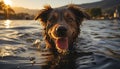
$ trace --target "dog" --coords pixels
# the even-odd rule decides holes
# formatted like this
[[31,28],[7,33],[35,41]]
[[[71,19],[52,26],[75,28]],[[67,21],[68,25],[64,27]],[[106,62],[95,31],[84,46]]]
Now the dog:
[[49,7],[51,6],[45,6],[45,9],[40,10],[40,12],[35,18],[35,20],[40,20],[40,23],[43,25],[44,29],[44,37],[46,44],[46,48],[52,50],[50,51],[61,53],[63,54],[69,51],[73,50],[74,46],[73,44],[76,40],[76,39],[78,36],[80,32],[80,26],[82,23],[82,22],[84,19],[85,18],[89,19],[90,18],[88,14],[82,10],[79,6],[73,5],[69,5],[65,7],[53,8]]

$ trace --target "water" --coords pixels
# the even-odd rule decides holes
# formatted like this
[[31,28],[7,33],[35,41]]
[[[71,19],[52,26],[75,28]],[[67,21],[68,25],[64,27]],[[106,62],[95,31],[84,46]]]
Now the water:
[[33,20],[0,20],[0,69],[120,69],[120,21],[118,20],[94,20],[84,21],[82,26],[81,27],[81,34],[78,38],[76,44],[76,49],[77,53],[70,54],[65,56],[63,55],[58,55],[54,56],[49,52],[45,50],[42,50],[44,47],[45,46],[42,35],[42,28],[39,23]]

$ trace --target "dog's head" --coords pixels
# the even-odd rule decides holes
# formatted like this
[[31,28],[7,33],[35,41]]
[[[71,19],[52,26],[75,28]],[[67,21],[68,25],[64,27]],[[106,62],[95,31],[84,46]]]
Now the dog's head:
[[75,40],[80,32],[80,28],[79,28],[84,18],[89,18],[89,15],[81,10],[81,8],[77,6],[72,5],[68,5],[70,6],[57,8],[52,8],[49,6],[48,6],[44,9],[40,11],[39,15],[35,18],[35,20],[39,19],[43,22],[41,22],[44,27],[46,31],[46,33],[53,41],[57,50],[60,52],[64,52],[64,51],[68,50],[69,46],[71,46],[71,45]]

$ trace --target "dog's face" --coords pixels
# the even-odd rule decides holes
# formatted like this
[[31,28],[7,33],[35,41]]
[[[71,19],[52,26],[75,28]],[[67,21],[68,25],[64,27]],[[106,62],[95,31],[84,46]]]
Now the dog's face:
[[54,8],[54,9],[50,7],[48,7],[45,9],[41,10],[40,14],[35,18],[37,19],[41,19],[43,25],[45,29],[45,34],[49,36],[49,38],[53,41],[55,46],[58,51],[58,52],[62,53],[60,52],[65,52],[69,49],[69,45],[70,47],[71,45],[75,40],[80,32],[79,26],[80,28],[81,22],[82,22],[84,18],[88,18],[88,15],[82,11],[81,10],[79,7],[73,6],[68,6],[70,7],[60,8]]

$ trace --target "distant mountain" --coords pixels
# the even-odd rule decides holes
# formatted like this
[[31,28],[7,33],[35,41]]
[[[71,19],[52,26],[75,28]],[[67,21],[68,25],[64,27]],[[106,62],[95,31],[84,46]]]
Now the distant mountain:
[[[94,8],[98,7],[104,9],[114,8],[114,10],[116,6],[120,6],[120,0],[102,0],[102,1],[90,3],[83,4],[79,4],[77,5],[87,9],[88,8]],[[35,15],[38,14],[39,10],[37,9],[29,9],[21,7],[13,7],[13,9],[14,9],[16,13],[27,13],[31,15]]]
[[93,8],[98,7],[104,9],[113,8],[119,5],[120,7],[120,0],[102,0],[102,1],[90,3],[89,3],[78,5],[84,8]]
[[13,7],[13,8],[16,14],[17,13],[27,13],[31,15],[35,15],[40,11],[37,9],[31,9],[20,7]]

